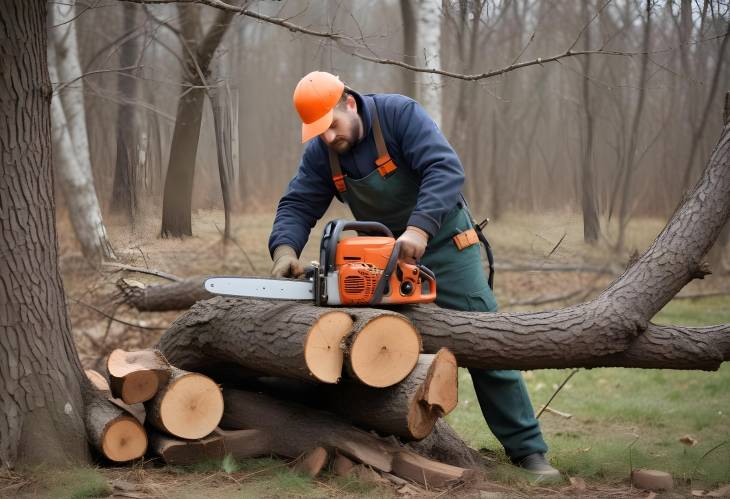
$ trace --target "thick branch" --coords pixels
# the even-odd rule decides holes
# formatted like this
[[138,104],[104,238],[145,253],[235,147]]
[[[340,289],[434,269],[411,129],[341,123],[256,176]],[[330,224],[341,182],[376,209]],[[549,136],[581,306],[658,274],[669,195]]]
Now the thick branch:
[[[435,74],[467,81],[476,81],[502,75],[509,72],[526,67],[544,64],[575,56],[597,54],[613,56],[623,56],[630,57],[645,54],[641,52],[624,52],[601,49],[595,50],[574,51],[570,49],[558,54],[546,57],[539,57],[533,60],[513,63],[509,66],[477,74],[465,74],[452,72],[434,68],[425,68],[394,60],[365,55],[357,51],[358,47],[372,52],[362,41],[341,33],[317,31],[290,22],[284,19],[265,15],[248,9],[244,6],[240,7],[228,4],[219,0],[122,0],[128,2],[145,4],[188,3],[194,3],[201,4],[216,8],[227,13],[233,13],[249,17],[285,28],[290,31],[334,40],[342,51],[366,61],[387,65],[393,65],[416,72]],[[349,42],[355,45],[355,50],[343,46],[341,42]],[[725,36],[723,35],[704,40],[707,41]]]

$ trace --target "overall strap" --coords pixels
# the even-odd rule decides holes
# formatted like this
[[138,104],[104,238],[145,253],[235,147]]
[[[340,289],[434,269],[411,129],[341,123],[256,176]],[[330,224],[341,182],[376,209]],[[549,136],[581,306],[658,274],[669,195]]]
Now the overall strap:
[[[397,169],[388,152],[380,124],[376,106],[373,99],[367,103],[371,118],[372,128],[378,156],[375,162],[378,170],[381,176],[386,177]],[[330,166],[333,180],[338,191],[342,193],[347,190],[339,160],[338,154],[330,149],[328,149]]]

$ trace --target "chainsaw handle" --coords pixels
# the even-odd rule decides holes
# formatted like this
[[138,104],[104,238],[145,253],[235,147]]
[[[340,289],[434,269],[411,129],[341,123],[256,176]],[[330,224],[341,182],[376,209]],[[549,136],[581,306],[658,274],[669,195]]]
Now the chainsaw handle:
[[354,221],[342,219],[337,219],[327,223],[324,229],[320,245],[320,266],[325,274],[335,269],[335,255],[340,236],[343,231],[352,230],[374,236],[380,236],[393,237],[392,232],[384,225],[378,222],[366,221]]

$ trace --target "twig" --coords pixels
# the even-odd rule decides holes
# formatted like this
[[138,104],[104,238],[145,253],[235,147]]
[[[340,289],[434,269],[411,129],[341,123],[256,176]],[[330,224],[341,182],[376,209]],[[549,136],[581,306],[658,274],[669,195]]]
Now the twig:
[[548,412],[553,414],[567,419],[571,419],[573,417],[572,414],[567,413],[556,410],[547,406],[543,406],[541,410],[542,411]]
[[145,326],[138,324],[132,323],[119,319],[109,315],[101,310],[93,306],[69,296],[68,299],[83,306],[88,308],[113,321],[117,322],[133,327],[141,329],[152,330],[166,330],[166,327]]
[[706,452],[699,458],[691,475],[692,476],[694,476],[697,471],[698,470],[701,463],[704,459],[706,457],[711,453],[730,442],[730,440],[726,440],[713,447]]
[[147,269],[130,265],[112,262],[104,262],[102,265],[104,266],[115,267],[122,270],[125,270],[153,275],[176,282],[180,282],[184,280],[177,276],[161,271],[153,269]]
[[53,94],[58,94],[67,87],[77,81],[87,76],[103,73],[112,72],[121,72],[130,70],[135,69],[141,69],[145,67],[137,65],[138,66],[133,66],[118,68],[111,68],[89,71],[78,76],[68,81],[64,82],[59,82],[58,86],[54,90]]
[[545,410],[547,410],[548,406],[561,390],[567,383],[580,369],[575,368],[571,372],[565,379],[561,384],[555,391],[550,398],[542,408],[537,415],[536,418],[540,418],[540,417]]
[[558,242],[555,245],[545,258],[547,259],[548,258],[555,252],[566,237],[567,236],[567,232],[565,232]]
[[[257,273],[257,270],[247,252],[241,247],[236,238],[233,237],[229,237],[228,240],[232,241],[243,254],[245,257],[249,265],[254,273]],[[214,224],[217,229],[222,235],[224,234],[218,225],[219,224]],[[224,240],[225,242],[225,237]]]

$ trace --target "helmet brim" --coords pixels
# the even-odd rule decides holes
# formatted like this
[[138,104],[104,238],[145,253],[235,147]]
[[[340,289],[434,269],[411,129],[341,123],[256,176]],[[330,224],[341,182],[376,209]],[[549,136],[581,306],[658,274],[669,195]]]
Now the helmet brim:
[[328,111],[325,115],[313,122],[309,123],[302,123],[302,144],[325,132],[330,126],[332,124],[334,112],[334,108]]

